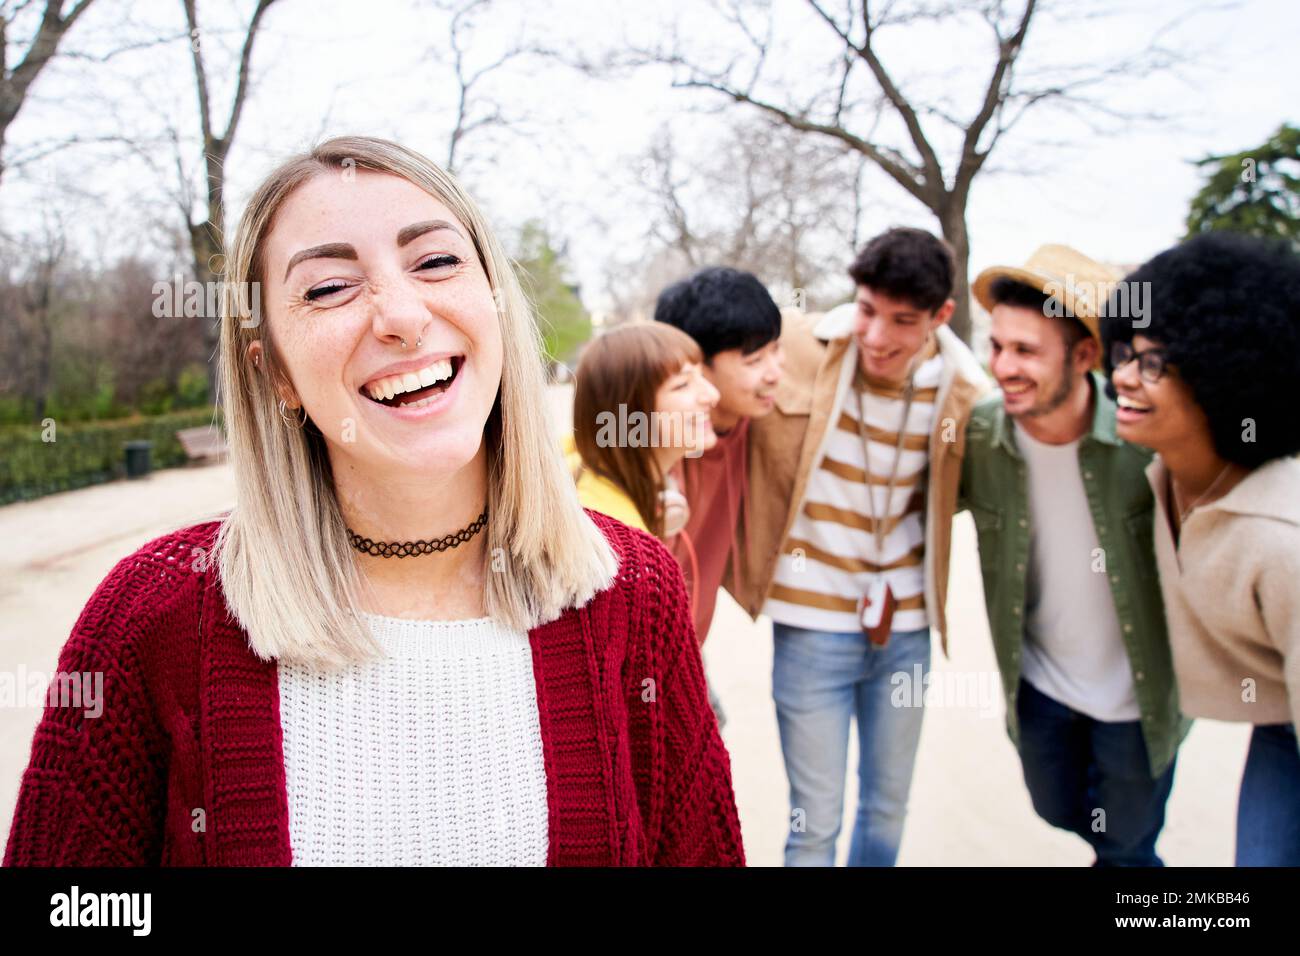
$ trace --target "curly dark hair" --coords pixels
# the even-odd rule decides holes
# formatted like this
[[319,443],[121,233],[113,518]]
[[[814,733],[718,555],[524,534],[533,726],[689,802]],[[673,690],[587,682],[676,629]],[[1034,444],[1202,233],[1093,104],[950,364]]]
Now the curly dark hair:
[[955,271],[954,255],[948,244],[927,231],[916,228],[896,227],[874,238],[860,251],[848,271],[855,284],[880,291],[893,298],[905,300],[920,309],[934,312],[952,295]]
[[708,267],[664,289],[657,299],[654,319],[682,330],[700,345],[707,363],[719,352],[736,349],[748,355],[780,337],[782,325],[780,310],[763,284],[752,274],[727,267]]
[[1225,459],[1251,469],[1270,460],[1300,453],[1300,256],[1285,242],[1226,232],[1206,232],[1156,256],[1127,277],[1112,294],[1102,310],[1101,327],[1107,375],[1111,374],[1110,349],[1115,341],[1129,342],[1139,334],[1160,344],[1208,418],[1215,450]]

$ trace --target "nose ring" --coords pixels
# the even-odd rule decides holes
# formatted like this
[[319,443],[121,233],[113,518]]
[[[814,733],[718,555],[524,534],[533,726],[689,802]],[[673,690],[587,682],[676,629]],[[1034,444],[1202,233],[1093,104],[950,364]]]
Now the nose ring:
[[[401,337],[401,348],[407,348],[407,343],[405,339]],[[417,349],[422,343],[422,335],[417,338]]]

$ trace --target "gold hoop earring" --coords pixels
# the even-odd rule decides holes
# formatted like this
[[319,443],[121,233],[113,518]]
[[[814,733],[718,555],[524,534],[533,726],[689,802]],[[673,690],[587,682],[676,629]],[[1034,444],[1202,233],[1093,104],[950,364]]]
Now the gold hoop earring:
[[287,424],[296,428],[301,428],[305,425],[307,418],[307,414],[304,406],[299,406],[302,412],[302,416],[300,420],[296,417],[290,418],[286,415],[287,407],[285,400],[281,399],[279,403],[279,412],[280,416]]

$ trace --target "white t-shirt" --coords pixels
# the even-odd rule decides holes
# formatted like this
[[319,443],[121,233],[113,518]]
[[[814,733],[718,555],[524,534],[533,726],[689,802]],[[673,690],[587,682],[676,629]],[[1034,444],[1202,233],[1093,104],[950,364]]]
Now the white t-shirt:
[[1095,719],[1110,722],[1137,720],[1141,717],[1134,690],[1131,667],[1108,582],[1106,564],[1094,526],[1078,462],[1079,441],[1058,445],[1041,443],[1016,426],[1015,439],[1026,464],[1030,520],[1030,564],[1027,572],[1025,634],[1022,657],[1022,675],[1032,686],[1053,699]]

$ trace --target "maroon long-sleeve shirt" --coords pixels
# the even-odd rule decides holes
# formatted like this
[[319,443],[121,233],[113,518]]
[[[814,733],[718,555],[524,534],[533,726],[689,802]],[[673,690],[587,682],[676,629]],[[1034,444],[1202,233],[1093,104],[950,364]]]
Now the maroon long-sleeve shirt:
[[687,574],[694,574],[692,585],[695,596],[694,621],[697,638],[702,646],[707,637],[715,611],[718,592],[723,585],[728,564],[737,575],[740,563],[736,558],[739,534],[743,539],[747,524],[747,467],[749,418],[744,418],[719,438],[716,446],[697,458],[684,458],[680,464],[682,490],[688,501],[690,512],[684,533],[670,541],[670,547]]

